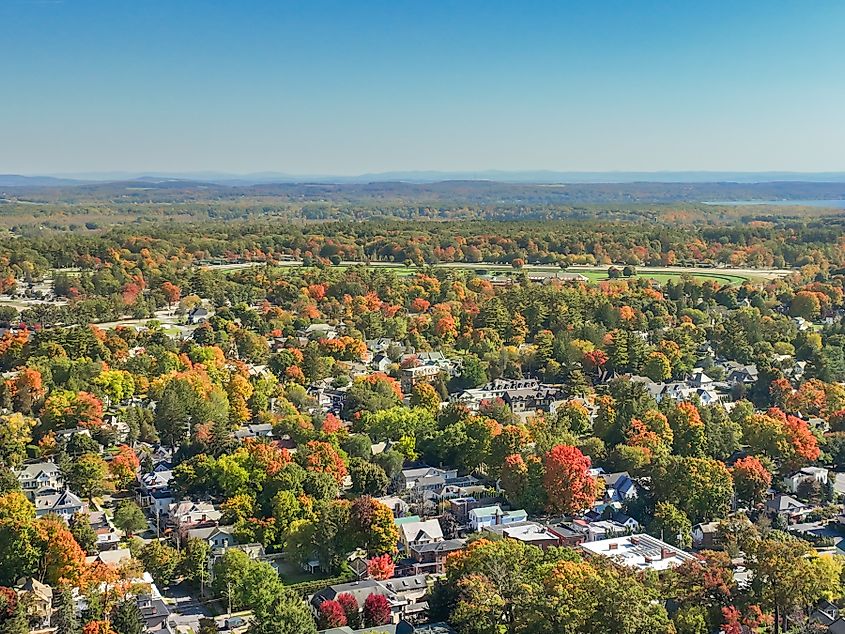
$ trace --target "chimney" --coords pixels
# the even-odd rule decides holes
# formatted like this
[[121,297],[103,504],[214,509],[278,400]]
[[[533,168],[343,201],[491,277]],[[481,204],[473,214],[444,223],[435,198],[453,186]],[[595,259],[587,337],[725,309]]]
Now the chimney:
[[617,550],[618,548],[618,544],[615,542],[613,542],[608,545],[608,550]]
[[672,556],[672,552],[667,548],[663,547],[661,550],[661,559],[665,559],[670,557]]

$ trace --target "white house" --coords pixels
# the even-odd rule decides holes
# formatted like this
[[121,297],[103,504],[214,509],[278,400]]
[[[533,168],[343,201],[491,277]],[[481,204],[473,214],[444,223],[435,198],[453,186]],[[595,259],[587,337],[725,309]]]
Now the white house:
[[430,519],[428,520],[414,521],[403,523],[399,525],[401,540],[406,553],[410,553],[412,547],[419,545],[442,541],[444,539],[441,526],[437,519]]
[[829,478],[829,473],[828,469],[819,467],[805,467],[787,476],[783,480],[783,484],[790,492],[795,493],[802,482],[816,480],[821,486],[827,486]]
[[493,506],[483,507],[472,509],[469,513],[469,522],[472,529],[477,532],[481,531],[485,527],[499,525],[504,525],[527,520],[527,513],[523,510],[503,511],[498,504]]
[[58,465],[52,462],[38,462],[23,465],[14,471],[20,484],[22,490],[32,502],[38,494],[44,491],[49,491],[56,492],[64,489],[64,479],[61,470]]

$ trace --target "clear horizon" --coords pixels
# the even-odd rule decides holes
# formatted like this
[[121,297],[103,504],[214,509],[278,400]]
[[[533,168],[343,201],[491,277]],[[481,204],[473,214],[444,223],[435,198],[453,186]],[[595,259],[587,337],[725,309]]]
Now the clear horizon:
[[0,173],[25,174],[260,172],[347,177],[380,172],[795,172],[845,172],[845,129],[840,120],[845,88],[838,79],[845,64],[845,5],[831,1],[802,5],[786,2],[642,3],[575,3],[435,2],[424,4],[382,1],[353,4],[336,1],[219,3],[111,0],[13,0],[0,6],[4,37],[0,43],[0,68],[9,91],[0,102]]

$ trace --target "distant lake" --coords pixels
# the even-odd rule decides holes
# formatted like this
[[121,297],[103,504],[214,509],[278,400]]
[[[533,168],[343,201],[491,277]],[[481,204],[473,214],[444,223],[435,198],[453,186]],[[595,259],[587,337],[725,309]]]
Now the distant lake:
[[748,205],[765,206],[786,206],[795,207],[800,206],[830,208],[845,209],[845,199],[834,199],[832,200],[754,200],[730,201],[703,201],[703,204],[710,205],[744,206]]

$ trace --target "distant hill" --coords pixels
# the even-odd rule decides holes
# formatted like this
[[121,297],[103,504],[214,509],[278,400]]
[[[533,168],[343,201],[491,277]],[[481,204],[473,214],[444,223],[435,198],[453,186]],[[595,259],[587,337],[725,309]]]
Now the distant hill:
[[11,174],[0,174],[0,187],[47,187],[82,185],[86,182],[82,180],[45,176],[27,176]]
[[244,174],[209,171],[185,172],[107,172],[32,176],[0,175],[0,186],[54,186],[96,182],[110,183],[140,180],[201,182],[230,186],[313,183],[332,184],[360,184],[397,182],[422,184],[449,181],[489,181],[499,183],[528,184],[592,184],[683,183],[692,184],[715,183],[737,183],[741,184],[783,182],[828,183],[845,183],[845,172],[820,172],[812,173],[790,172],[669,171],[649,172],[620,171],[614,172],[569,172],[545,170],[527,171],[485,170],[453,171],[418,170],[369,173],[357,175],[293,174],[269,171]]

